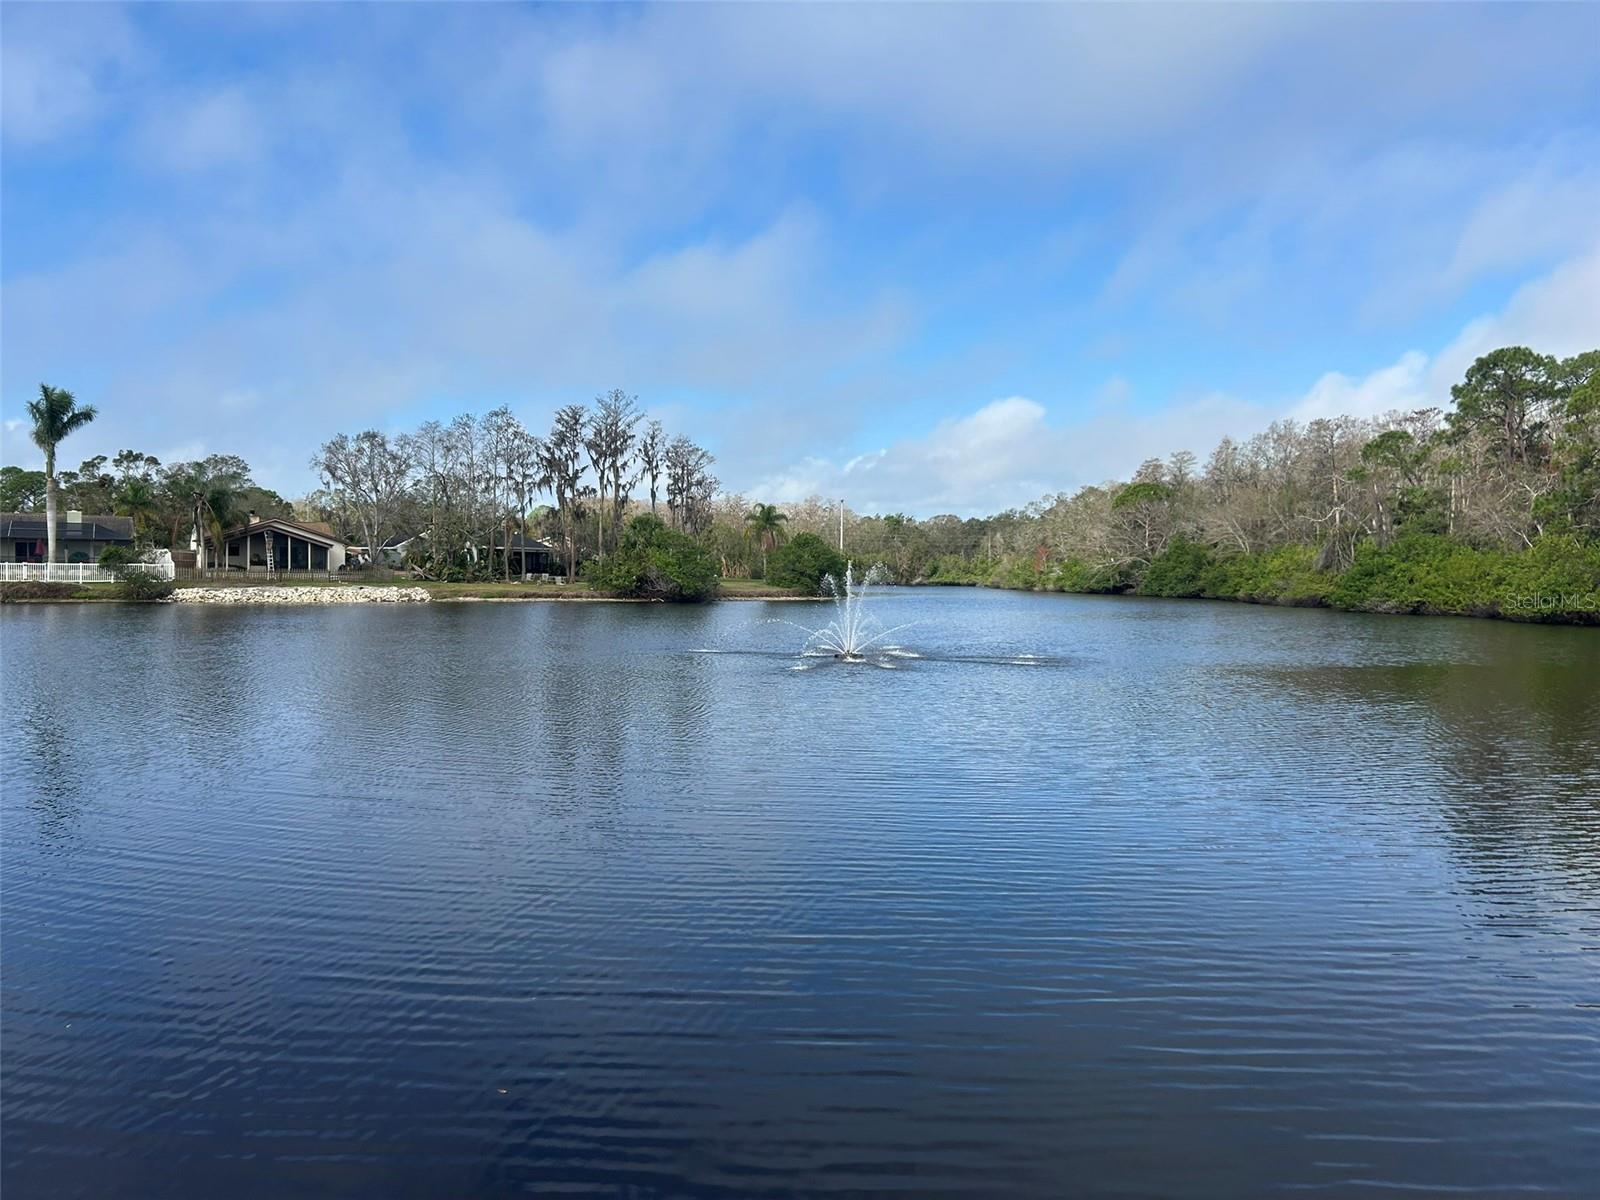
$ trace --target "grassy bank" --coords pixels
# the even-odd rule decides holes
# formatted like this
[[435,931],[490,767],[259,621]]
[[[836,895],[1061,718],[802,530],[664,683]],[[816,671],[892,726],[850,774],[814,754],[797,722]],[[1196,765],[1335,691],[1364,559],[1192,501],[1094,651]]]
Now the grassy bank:
[[815,598],[795,590],[769,585],[760,580],[742,579],[723,579],[720,584],[719,599],[782,600],[810,599]]
[[983,565],[939,562],[926,582],[1094,594],[1126,594],[1178,598],[1200,598],[1380,613],[1471,616],[1533,622],[1600,625],[1600,546],[1562,535],[1545,535],[1521,553],[1479,549],[1436,535],[1411,535],[1383,549],[1368,541],[1357,548],[1353,565],[1342,571],[1319,570],[1314,548],[1295,545],[1255,554],[1223,554],[1205,546],[1179,539],[1143,567],[1106,568],[1070,560],[1035,570],[1023,565],[985,570]]
[[70,583],[31,581],[0,582],[0,604],[81,601],[112,601],[118,599],[110,585],[82,585]]

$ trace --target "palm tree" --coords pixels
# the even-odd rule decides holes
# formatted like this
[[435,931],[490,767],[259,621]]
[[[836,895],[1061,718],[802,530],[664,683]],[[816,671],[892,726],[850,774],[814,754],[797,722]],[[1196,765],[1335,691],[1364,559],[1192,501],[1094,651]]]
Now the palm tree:
[[[203,533],[209,533],[223,567],[227,567],[227,549],[223,542],[224,531],[238,521],[237,498],[234,481],[226,477],[202,477],[194,496],[197,529]],[[245,567],[250,566],[247,549]]]
[[159,510],[156,494],[153,485],[147,480],[133,476],[122,485],[116,505],[117,514],[132,517],[136,541],[142,545],[145,540],[149,527]]
[[207,567],[205,544],[208,534],[224,568],[226,564],[226,549],[222,541],[222,533],[237,521],[238,489],[241,481],[235,475],[225,472],[212,472],[204,462],[193,464],[173,490],[185,498],[197,545],[196,567]]
[[771,504],[756,504],[746,516],[745,523],[748,536],[760,546],[762,555],[762,575],[766,575],[768,553],[786,539],[786,532],[783,527],[788,517]]
[[57,446],[68,436],[94,419],[97,411],[91,406],[79,407],[73,395],[68,391],[40,384],[40,398],[27,404],[34,423],[32,439],[45,455],[47,530],[47,563],[55,563],[57,559],[57,487],[55,460]]

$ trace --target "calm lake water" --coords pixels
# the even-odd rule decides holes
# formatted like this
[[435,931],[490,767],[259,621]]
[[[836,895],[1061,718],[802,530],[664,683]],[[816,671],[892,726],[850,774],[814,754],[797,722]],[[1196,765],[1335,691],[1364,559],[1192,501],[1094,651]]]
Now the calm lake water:
[[961,589],[889,592],[878,603],[920,659],[793,670],[801,632],[773,620],[824,621],[815,605],[630,606],[469,604],[293,609],[26,607],[3,615],[3,1185],[5,1197],[462,1197],[550,1191],[646,1196],[977,1195],[1228,1197],[1532,1192],[1591,1197],[1600,1189],[1600,634],[1592,630]]

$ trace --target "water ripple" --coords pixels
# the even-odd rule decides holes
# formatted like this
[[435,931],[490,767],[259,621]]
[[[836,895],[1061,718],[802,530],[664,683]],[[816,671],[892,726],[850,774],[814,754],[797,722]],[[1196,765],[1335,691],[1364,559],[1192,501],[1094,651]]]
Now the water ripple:
[[1097,1194],[1174,1196],[1591,1194],[1600,1158],[1600,643],[1590,632],[1211,605],[933,590],[886,595],[903,630],[884,670],[795,657],[803,636],[750,607],[433,605],[379,610],[32,608],[3,614],[0,685],[14,738],[0,773],[4,1185],[20,1196],[502,1195],[519,1191],[677,1196]]

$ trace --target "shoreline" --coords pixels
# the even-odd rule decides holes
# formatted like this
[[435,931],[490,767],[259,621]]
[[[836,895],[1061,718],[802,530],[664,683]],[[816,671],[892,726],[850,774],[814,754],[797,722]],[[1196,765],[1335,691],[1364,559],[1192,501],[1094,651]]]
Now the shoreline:
[[[78,595],[54,597],[0,598],[0,606],[47,604],[179,604],[231,607],[252,606],[295,607],[365,603],[402,604],[540,603],[667,604],[661,599],[610,596],[561,587],[546,593],[471,594],[518,586],[495,584],[382,584],[324,583],[300,586],[256,584],[221,589],[186,583],[173,596],[157,601],[131,601],[108,595]],[[1146,596],[1133,592],[1095,592],[1048,588],[1009,587],[987,583],[928,580],[900,586],[924,588],[966,588],[1050,595],[1099,597],[1109,599],[1171,600],[1315,609],[1362,615],[1442,617],[1575,627],[1600,627],[1600,608],[1557,608],[1507,612],[1489,604],[1452,610],[1420,601],[1357,607],[1338,606],[1321,597],[1271,596]],[[745,590],[722,593],[700,603],[741,602],[826,603],[829,597]],[[229,593],[229,597],[211,596],[179,599],[183,593]],[[292,590],[297,595],[247,595],[254,591],[279,593]],[[86,585],[84,590],[107,588],[111,585]],[[404,597],[386,594],[401,590],[411,594]]]
[[[658,599],[593,595],[589,596],[569,595],[545,596],[490,596],[446,595],[433,597],[431,602],[444,604],[457,603],[603,603],[648,605],[674,603]],[[797,595],[783,595],[733,594],[712,597],[700,603],[737,602],[810,602],[824,601],[829,598]],[[692,606],[693,602],[684,602],[683,607]]]
[[[372,584],[327,582],[307,584],[250,584],[235,586],[211,586],[195,583],[180,583],[173,594],[158,600],[134,601],[109,594],[112,584],[83,585],[77,594],[53,596],[0,596],[0,607],[19,605],[82,604],[173,604],[215,607],[241,607],[252,606],[295,607],[364,604],[556,603],[657,604],[669,603],[659,599],[606,595],[563,585],[520,591],[515,584],[460,584],[394,583]],[[827,598],[748,588],[743,590],[725,591],[701,603],[734,602],[816,602]]]
[[964,588],[1023,593],[1104,598],[1252,605],[1266,607],[1313,609],[1349,614],[1406,617],[1452,617],[1464,619],[1500,621],[1515,624],[1556,625],[1572,627],[1600,627],[1600,607],[1533,609],[1522,612],[1507,612],[1494,605],[1487,604],[1455,610],[1443,608],[1420,600],[1407,603],[1380,603],[1366,608],[1335,605],[1322,597],[1257,595],[1245,596],[1151,596],[1132,591],[1075,591],[1061,588],[1017,587],[978,582],[930,580],[904,586],[939,588]]

